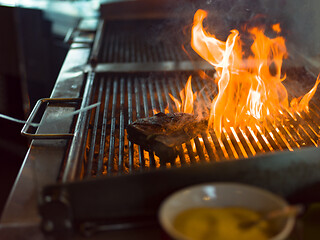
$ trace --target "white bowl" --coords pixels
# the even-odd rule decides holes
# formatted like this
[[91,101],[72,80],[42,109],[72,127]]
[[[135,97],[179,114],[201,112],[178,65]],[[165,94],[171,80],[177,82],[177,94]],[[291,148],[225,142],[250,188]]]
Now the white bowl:
[[[248,185],[232,183],[206,183],[185,188],[172,194],[161,205],[159,211],[159,220],[162,227],[172,238],[182,240],[187,240],[188,238],[176,230],[173,226],[173,222],[176,216],[181,212],[188,209],[198,207],[243,207],[255,211],[262,212],[280,209],[289,205],[283,198],[282,198],[266,190]],[[295,217],[290,216],[279,226],[279,232],[270,239],[274,240],[281,240],[287,238],[294,227],[295,221]]]

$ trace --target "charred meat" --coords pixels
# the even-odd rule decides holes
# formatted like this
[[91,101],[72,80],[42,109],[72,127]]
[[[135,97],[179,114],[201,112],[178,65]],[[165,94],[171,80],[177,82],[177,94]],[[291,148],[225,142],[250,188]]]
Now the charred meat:
[[161,162],[174,162],[177,155],[177,146],[178,146],[196,137],[200,133],[207,129],[207,119],[197,119],[196,115],[185,113],[171,113],[165,114],[161,112],[151,117],[139,119],[127,126],[128,139],[136,144],[140,145],[144,149],[150,151],[154,151],[157,156],[160,157]]

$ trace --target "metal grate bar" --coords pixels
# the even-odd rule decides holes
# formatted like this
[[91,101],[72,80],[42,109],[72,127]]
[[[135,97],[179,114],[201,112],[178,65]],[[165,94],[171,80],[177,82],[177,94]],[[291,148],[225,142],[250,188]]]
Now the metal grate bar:
[[118,79],[114,79],[113,84],[113,91],[112,106],[111,119],[110,136],[109,151],[109,155],[107,167],[107,173],[111,174],[114,169],[115,148],[116,134],[116,117],[117,103],[118,83]]
[[[159,109],[156,104],[155,95],[156,91],[154,91],[153,87],[153,83],[152,81],[148,81],[148,86],[149,92],[151,103],[151,109],[156,110],[154,109]],[[154,115],[154,112],[153,113]]]
[[309,108],[309,113],[304,112],[302,113],[307,122],[312,125],[312,128],[317,136],[319,137],[320,135],[320,129],[319,125],[320,121],[320,116],[311,108]]
[[314,145],[313,141],[308,134],[308,133],[305,129],[305,128],[298,120],[295,115],[291,114],[290,112],[286,112],[286,117],[290,120],[292,132],[295,132],[302,140],[302,145]]
[[298,121],[302,121],[305,126],[310,137],[314,140],[315,144],[318,144],[316,143],[319,138],[319,134],[317,132],[317,126],[314,125],[313,120],[309,118],[308,114],[307,114],[304,112],[300,113],[297,113],[298,117]]
[[[105,92],[105,97],[103,105],[103,116],[102,120],[101,131],[100,144],[98,157],[97,164],[97,174],[98,176],[102,174],[103,172],[104,148],[105,149],[107,135],[107,130],[108,116],[109,118],[108,113],[111,90],[111,80],[107,81]],[[102,77],[101,81],[105,81],[104,77],[103,79]]]
[[243,145],[241,141],[240,142],[239,133],[238,135],[233,127],[230,127],[231,133],[232,133],[231,135],[233,140],[233,144],[236,149],[240,152],[242,157],[248,158],[248,156],[246,150]]
[[203,145],[200,142],[199,137],[196,137],[194,140],[194,141],[196,148],[196,152],[197,152],[201,162],[205,162],[206,160],[203,149]]
[[[94,120],[93,123],[91,132],[92,133],[87,135],[91,135],[90,141],[87,145],[89,145],[89,152],[88,157],[86,170],[85,177],[87,177],[91,176],[92,172],[93,162],[95,151],[97,146],[96,142],[98,127],[99,118],[100,110],[102,108],[96,108],[93,120]],[[104,81],[100,80],[99,82],[99,86],[97,102],[101,102],[102,98],[102,94],[104,89]],[[92,124],[91,122],[90,126]]]
[[[149,114],[149,110],[148,95],[147,90],[146,81],[143,77],[142,79],[141,77],[140,82],[142,89],[142,93],[144,108],[144,116],[147,117],[152,115],[153,114]],[[149,156],[149,165],[154,166],[155,166],[155,162],[153,153],[149,151],[148,150]]]
[[[130,78],[127,85],[128,104],[128,124],[131,124],[133,121],[133,106],[132,101],[133,103],[132,90],[133,88],[132,83],[132,79]],[[128,159],[129,171],[131,172],[133,171],[134,153],[134,144],[130,141],[128,141]]]
[[[187,41],[184,39],[180,39],[174,34],[169,35],[167,34],[159,34],[159,32],[155,33],[154,28],[159,25],[163,24],[163,21],[159,20],[147,20],[141,21],[111,21],[105,23],[105,31],[103,42],[103,56],[100,62],[110,63],[111,62],[119,62],[117,63],[131,62],[148,63],[164,61],[178,61],[189,60],[191,56],[195,59],[200,59],[197,55],[191,51],[187,55],[182,48],[176,47],[183,45],[183,41]],[[182,28],[180,33],[175,33],[179,36],[183,36]]]
[[161,112],[165,112],[165,102],[164,102],[166,99],[163,95],[162,93],[164,92],[161,88],[159,81],[155,81],[155,85],[156,91],[158,98],[159,104],[159,108]]
[[125,101],[125,95],[126,97],[125,88],[125,79],[122,77],[120,80],[120,115],[119,134],[119,155],[118,168],[119,168],[118,172],[122,172],[123,171],[123,167],[124,159],[123,161],[124,149],[124,145],[125,137],[124,139],[125,133],[125,105],[124,107]]
[[240,138],[240,140],[241,138],[244,144],[242,145],[247,146],[247,152],[249,156],[254,155],[258,152],[259,152],[259,150],[257,151],[247,135],[245,131],[241,128],[240,127],[238,132],[242,134],[239,134]]
[[[140,84],[138,78],[135,78],[134,82],[136,105],[136,118],[138,119],[142,117],[140,113],[141,112],[140,101],[140,93],[139,88]],[[139,147],[139,163],[142,168],[144,168],[145,165],[144,152],[140,146]]]
[[292,151],[292,149],[287,139],[291,139],[289,138],[284,136],[284,135],[276,124],[277,123],[272,123],[270,120],[266,122],[268,123],[267,128],[266,126],[267,131],[272,131],[273,135],[275,138],[276,142],[280,145],[281,149],[287,149]]

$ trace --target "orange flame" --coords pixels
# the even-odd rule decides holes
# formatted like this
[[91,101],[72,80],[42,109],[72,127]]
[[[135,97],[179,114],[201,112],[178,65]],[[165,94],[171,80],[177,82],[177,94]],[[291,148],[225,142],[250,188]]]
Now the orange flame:
[[[155,115],[161,112],[160,110],[156,109],[152,109],[153,113],[153,115]],[[168,106],[164,109],[164,113],[166,114],[170,112],[169,109],[169,105],[166,105]]]
[[[253,28],[248,31],[254,40],[251,46],[252,55],[244,59],[242,48],[243,44],[240,38],[238,30],[232,30],[226,41],[219,40],[213,35],[205,31],[203,27],[203,21],[207,16],[207,12],[199,9],[194,16],[191,45],[194,50],[204,59],[214,66],[217,74],[215,80],[218,86],[218,95],[212,100],[209,118],[209,127],[214,129],[219,138],[223,127],[230,127],[245,126],[252,127],[262,123],[267,117],[275,117],[283,109],[289,110],[288,96],[286,89],[282,83],[286,76],[281,77],[281,70],[283,58],[287,57],[287,53],[284,38],[280,36],[274,38],[270,38],[264,35],[264,29]],[[171,95],[179,111],[193,113],[193,103],[195,96],[192,91],[191,84],[191,76],[188,80],[183,95],[180,91],[181,103]],[[308,103],[314,94],[319,83],[319,77],[317,82],[310,92],[304,96],[300,102],[295,98],[291,104],[291,106],[300,111],[307,109]],[[276,33],[280,33],[281,29],[279,24],[274,24],[273,29]]]
[[[218,93],[211,103],[209,118],[208,123],[208,127],[213,128],[219,139],[223,128],[231,128],[246,126],[250,129],[260,128],[259,126],[265,122],[267,117],[275,117],[282,112],[282,108],[288,111],[308,111],[308,106],[309,102],[315,93],[320,80],[320,74],[314,86],[307,94],[302,97],[293,99],[289,107],[287,91],[282,82],[287,76],[282,76],[281,71],[283,59],[287,56],[287,52],[284,38],[280,36],[273,38],[266,37],[263,30],[256,27],[247,30],[254,40],[251,46],[251,55],[245,58],[242,50],[243,44],[240,38],[238,30],[232,30],[226,41],[219,40],[213,35],[205,31],[203,27],[203,21],[207,16],[207,12],[199,9],[194,16],[194,21],[192,31],[191,46],[200,56],[214,66],[216,71],[215,80],[218,86]],[[196,96],[192,90],[190,76],[184,89],[180,92],[181,102],[170,95],[175,103],[178,112],[194,113],[194,103]],[[276,33],[280,33],[281,29],[279,24],[275,24],[271,27]]]
[[278,22],[276,25],[275,23],[272,27],[273,31],[277,33],[280,33],[281,31],[280,25]]
[[194,113],[194,101],[196,98],[197,93],[193,93],[192,87],[191,84],[191,77],[190,75],[186,84],[185,88],[180,91],[180,97],[182,101],[180,104],[180,101],[175,98],[170,94],[171,99],[173,100],[176,106],[178,112],[193,113]]
[[[269,115],[276,115],[281,107],[288,108],[287,93],[285,88],[281,82],[285,79],[281,77],[282,58],[286,55],[285,39],[281,37],[277,37],[273,39],[266,37],[263,29],[253,28],[249,30],[254,40],[251,49],[253,55],[243,60],[242,43],[237,30],[232,30],[225,43],[219,40],[205,31],[203,27],[203,21],[208,13],[202,10],[198,10],[194,17],[194,23],[192,31],[192,48],[203,58],[214,66],[217,72],[218,94],[212,102],[211,107],[209,121],[209,127],[212,127],[216,133],[220,133],[223,127],[235,127],[241,125],[252,126],[264,120]],[[270,71],[271,64],[275,70],[272,74]]]
[[314,95],[317,89],[317,87],[320,82],[320,73],[317,78],[316,82],[312,89],[306,94],[304,95],[300,101],[296,98],[293,99],[290,103],[291,109],[295,111],[301,112],[305,110],[305,111],[309,112],[309,105],[308,107],[309,102]]

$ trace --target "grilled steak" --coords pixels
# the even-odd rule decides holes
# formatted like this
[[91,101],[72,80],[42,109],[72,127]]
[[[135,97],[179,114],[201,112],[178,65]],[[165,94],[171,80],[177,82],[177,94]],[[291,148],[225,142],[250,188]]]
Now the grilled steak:
[[151,117],[139,119],[127,126],[128,139],[133,142],[139,145],[144,149],[150,151],[154,151],[157,156],[160,157],[161,162],[174,162],[177,155],[177,146],[178,146],[196,137],[201,132],[207,129],[207,119],[198,120],[195,115],[186,113],[173,113],[165,114],[161,112]]

